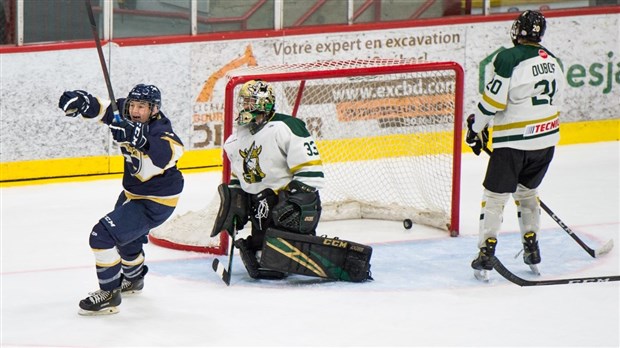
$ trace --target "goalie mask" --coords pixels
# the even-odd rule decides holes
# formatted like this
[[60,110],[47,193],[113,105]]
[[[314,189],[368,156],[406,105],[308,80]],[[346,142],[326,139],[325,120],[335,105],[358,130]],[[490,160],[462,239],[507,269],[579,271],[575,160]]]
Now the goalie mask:
[[257,116],[266,115],[271,114],[275,109],[275,95],[271,85],[261,80],[250,80],[242,85],[237,101],[237,109],[240,110],[238,117],[236,120],[238,125],[245,125],[253,122],[262,123],[266,120],[256,120]]
[[511,29],[511,37],[512,41],[515,46],[518,44],[518,40],[522,38],[528,41],[537,43],[541,41],[546,29],[546,21],[544,16],[540,12],[527,10],[522,13],[519,16],[514,22]]
[[[156,86],[152,85],[139,84],[132,88],[132,89],[129,93],[124,104],[123,111],[123,116],[128,119],[135,121],[146,122],[151,117],[155,115],[161,108],[161,92]],[[137,103],[146,103],[148,106],[148,117],[145,115],[143,120],[137,120],[136,111],[131,110],[133,104],[135,108]],[[154,110],[156,106],[158,110]]]

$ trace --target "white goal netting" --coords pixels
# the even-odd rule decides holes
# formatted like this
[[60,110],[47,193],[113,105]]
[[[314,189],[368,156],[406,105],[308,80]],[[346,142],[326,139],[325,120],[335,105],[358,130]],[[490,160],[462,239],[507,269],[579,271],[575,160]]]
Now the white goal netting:
[[[458,64],[450,62],[418,64],[414,61],[398,59],[371,59],[373,60],[330,61],[291,65],[247,67],[231,71],[227,77],[224,137],[234,130],[235,100],[241,85],[249,79],[262,79],[271,83],[276,94],[276,111],[294,116],[304,120],[317,141],[324,167],[326,187],[320,191],[323,207],[322,220],[370,218],[374,219],[397,220],[410,219],[419,224],[429,225],[449,231],[453,235],[458,235],[458,210],[462,116],[462,69]],[[172,242],[187,245],[200,245],[222,244],[221,240],[206,240],[219,204],[216,199],[202,211],[190,213],[172,220],[154,234],[155,238],[170,239],[166,229],[172,231],[178,241]],[[228,164],[224,163],[225,177],[228,170]]]

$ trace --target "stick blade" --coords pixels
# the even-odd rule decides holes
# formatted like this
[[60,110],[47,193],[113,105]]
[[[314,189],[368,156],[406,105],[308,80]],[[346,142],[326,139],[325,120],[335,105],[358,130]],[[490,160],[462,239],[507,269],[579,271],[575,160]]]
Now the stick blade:
[[598,257],[605,254],[609,253],[613,248],[614,244],[613,239],[610,239],[607,243],[600,248],[596,250],[595,251],[595,257]]
[[215,258],[212,263],[212,267],[213,271],[214,271],[219,274],[218,269],[220,266],[221,268],[221,264],[219,260],[220,259]]
[[224,265],[219,261],[216,257],[213,261],[212,266],[213,269],[220,277],[226,284],[228,286],[230,285],[230,281],[231,277],[229,271],[225,269]]

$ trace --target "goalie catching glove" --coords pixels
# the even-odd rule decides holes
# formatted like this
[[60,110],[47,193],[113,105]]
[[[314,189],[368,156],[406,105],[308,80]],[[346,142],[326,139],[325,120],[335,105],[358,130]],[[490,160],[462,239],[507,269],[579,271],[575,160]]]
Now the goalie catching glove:
[[241,230],[248,221],[248,201],[247,194],[240,188],[233,187],[233,188],[226,184],[220,184],[218,187],[218,191],[220,198],[220,205],[216,219],[210,236],[213,237],[217,236],[221,231],[225,231],[232,236],[237,230]]
[[480,133],[476,133],[473,129],[473,125],[475,121],[475,117],[472,113],[467,119],[467,125],[466,142],[477,156],[481,153],[482,148],[486,148],[488,142],[489,136],[488,125],[484,127],[484,128]]
[[272,210],[274,225],[287,231],[304,234],[315,234],[315,230],[318,224],[321,212],[321,204],[319,194],[315,188],[293,179],[287,186],[287,187],[279,192],[278,197],[279,201]]

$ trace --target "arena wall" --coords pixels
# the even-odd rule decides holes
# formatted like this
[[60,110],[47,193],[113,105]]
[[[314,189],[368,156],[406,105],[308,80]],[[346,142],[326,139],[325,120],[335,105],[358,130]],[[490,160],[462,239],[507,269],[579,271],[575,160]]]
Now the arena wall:
[[[143,39],[141,43],[108,42],[102,47],[108,63],[116,97],[123,97],[137,83],[156,84],[162,91],[163,112],[171,119],[187,150],[178,165],[182,168],[220,168],[222,160],[220,146],[224,91],[224,74],[230,69],[245,65],[271,65],[287,63],[302,63],[320,60],[341,60],[375,58],[414,58],[421,62],[436,61],[455,61],[465,69],[464,111],[466,116],[475,109],[484,76],[490,73],[492,58],[500,50],[511,46],[509,31],[513,19],[505,15],[503,20],[483,21],[454,21],[446,25],[436,22],[432,25],[353,31],[297,34],[281,33],[258,37],[252,36],[221,40],[186,40],[152,44]],[[2,72],[0,139],[0,182],[5,184],[25,180],[80,176],[85,175],[96,176],[122,172],[122,158],[107,129],[97,121],[64,117],[57,105],[63,90],[83,89],[103,98],[108,96],[94,44],[85,47],[46,50],[42,49],[5,51],[0,55]],[[567,85],[561,122],[561,144],[618,140],[620,112],[620,12],[548,17],[548,26],[543,44],[562,60]]]

